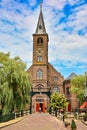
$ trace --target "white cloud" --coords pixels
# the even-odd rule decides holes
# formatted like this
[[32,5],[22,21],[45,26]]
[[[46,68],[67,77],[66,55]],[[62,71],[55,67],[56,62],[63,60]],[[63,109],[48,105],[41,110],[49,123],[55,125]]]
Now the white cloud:
[[[61,12],[57,11],[57,12],[59,15],[58,16],[54,13],[57,13],[52,11],[52,7],[46,7],[47,13],[45,17],[46,17],[46,22],[49,34],[50,39],[49,44],[49,58],[50,62],[56,62],[56,60],[62,60],[66,62],[69,60],[70,61],[69,66],[71,63],[71,67],[79,62],[84,62],[82,63],[87,64],[86,55],[87,57],[87,50],[86,52],[87,44],[86,39],[87,39],[86,35],[87,31],[86,33],[85,30],[87,25],[86,21],[87,17],[86,15],[87,13],[87,9],[86,5],[83,5],[74,9],[72,9],[72,13],[67,20],[67,21],[65,24],[64,22],[59,25],[57,24],[56,23],[60,20],[60,18],[64,17],[64,12]],[[85,34],[81,36],[79,36],[78,31],[81,30],[85,33]],[[64,28],[67,28],[69,31],[64,31]],[[72,30],[71,34],[69,29],[70,27]],[[47,14],[49,17],[47,18]],[[55,27],[55,23],[57,25]],[[54,4],[52,3],[51,3],[52,5]],[[51,21],[50,23],[48,22]],[[58,2],[57,0],[56,2]],[[77,0],[76,2],[78,2]],[[67,65],[68,67],[68,64]]]
[[69,4],[72,5],[76,4],[80,4],[84,2],[84,0],[68,0]]
[[73,10],[71,15],[70,15],[67,23],[68,27],[74,28],[73,29],[73,31],[77,31],[81,30],[84,31],[87,26],[87,22],[86,24],[87,18],[87,5],[83,5],[81,6],[74,9],[76,10]]
[[34,6],[36,4],[36,0],[29,0],[30,6]]
[[[87,45],[86,38],[82,36],[79,36],[76,34],[69,35],[68,32],[64,37],[64,39],[60,39],[60,35],[55,36],[56,38],[54,39],[58,39],[56,42],[51,45],[53,47],[51,48],[50,49],[49,55],[51,63],[53,61],[59,60],[58,59],[66,61],[68,60],[74,63],[81,62],[83,62],[87,64],[87,59],[86,61],[87,54],[87,50],[86,52]],[[54,49],[55,47],[55,51],[53,51]],[[62,35],[62,32],[61,33]]]
[[45,2],[46,6],[49,6],[56,9],[61,10],[62,10],[64,6],[67,2],[67,0],[44,0],[44,4]]

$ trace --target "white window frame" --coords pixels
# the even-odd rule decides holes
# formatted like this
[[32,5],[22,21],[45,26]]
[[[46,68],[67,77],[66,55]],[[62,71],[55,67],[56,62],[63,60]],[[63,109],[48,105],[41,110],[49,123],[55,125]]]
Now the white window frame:
[[37,72],[37,78],[38,80],[42,80],[43,76],[43,74],[42,70],[39,69]]
[[38,56],[37,58],[38,62],[41,62],[42,60],[42,56]]

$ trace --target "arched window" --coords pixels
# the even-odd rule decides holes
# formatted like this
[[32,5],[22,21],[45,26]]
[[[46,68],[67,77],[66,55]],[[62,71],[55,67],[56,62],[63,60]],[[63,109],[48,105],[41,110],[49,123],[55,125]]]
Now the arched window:
[[44,101],[43,97],[39,96],[37,98],[36,96],[36,101],[39,102],[44,102]]
[[54,87],[52,90],[52,92],[60,92],[59,88],[58,87]]
[[37,72],[37,79],[41,80],[43,76],[43,72],[39,69]]
[[43,42],[43,38],[39,37],[37,40],[37,44],[38,46],[42,46]]
[[70,94],[69,87],[67,87],[66,90],[66,95],[69,95]]

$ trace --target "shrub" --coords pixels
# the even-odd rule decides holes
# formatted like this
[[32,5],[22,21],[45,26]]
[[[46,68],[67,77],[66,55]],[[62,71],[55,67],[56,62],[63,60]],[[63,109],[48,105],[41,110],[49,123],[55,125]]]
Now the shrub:
[[69,122],[65,122],[65,127],[67,127],[71,124]]
[[76,121],[72,120],[71,125],[71,130],[76,130],[77,127],[75,122]]

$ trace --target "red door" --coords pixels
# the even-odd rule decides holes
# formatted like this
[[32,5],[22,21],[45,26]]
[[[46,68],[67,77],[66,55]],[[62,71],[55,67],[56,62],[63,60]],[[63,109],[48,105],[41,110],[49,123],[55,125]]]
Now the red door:
[[36,112],[39,112],[40,107],[41,109],[42,110],[40,111],[45,112],[45,103],[36,103]]
[[36,103],[36,112],[39,112],[40,104],[41,103]]
[[42,103],[42,112],[45,112],[45,103]]
[[71,104],[69,102],[68,108],[68,112],[71,112]]

